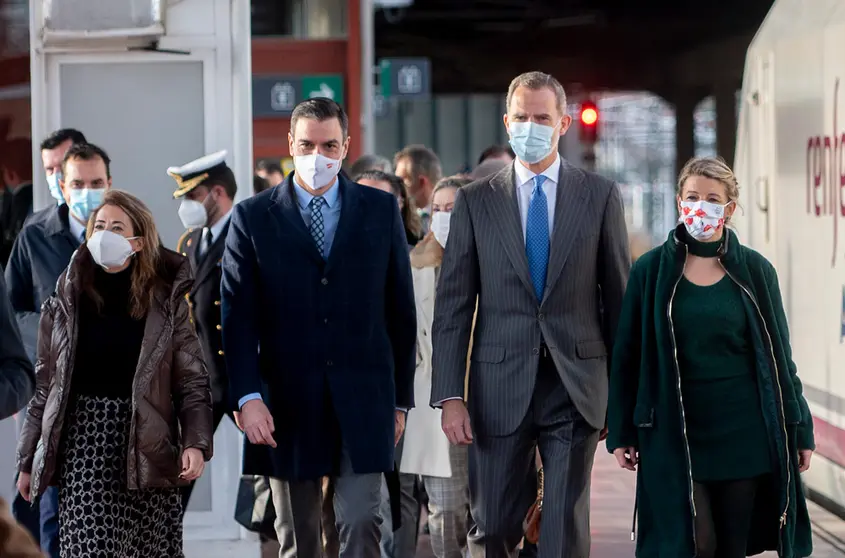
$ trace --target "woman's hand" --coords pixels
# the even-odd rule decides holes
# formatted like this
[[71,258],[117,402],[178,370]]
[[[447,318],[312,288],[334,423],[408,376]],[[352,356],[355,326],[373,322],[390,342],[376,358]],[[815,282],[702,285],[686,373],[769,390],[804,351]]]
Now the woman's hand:
[[193,448],[188,448],[183,451],[181,458],[182,466],[182,470],[179,477],[186,480],[191,481],[195,480],[200,477],[204,469],[204,458],[202,453],[199,449]]
[[30,492],[31,486],[31,473],[26,473],[20,472],[18,476],[17,484],[17,488],[22,497],[28,502],[31,502],[31,496]]
[[810,468],[810,464],[813,453],[813,450],[808,449],[799,450],[799,472],[804,473]]
[[621,468],[627,469],[632,471],[636,471],[636,466],[638,462],[638,456],[636,448],[632,447],[625,448],[617,448],[612,452],[616,458],[617,462]]

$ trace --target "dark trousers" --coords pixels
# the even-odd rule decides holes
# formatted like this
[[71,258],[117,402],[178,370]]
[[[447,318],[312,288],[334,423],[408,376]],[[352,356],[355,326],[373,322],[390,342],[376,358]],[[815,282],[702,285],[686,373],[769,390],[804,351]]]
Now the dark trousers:
[[25,528],[36,541],[40,541],[40,510],[39,499],[37,499],[31,504],[24,499],[17,490],[17,482],[18,476],[16,473],[15,478],[15,494],[12,503],[12,512],[14,519]]
[[695,526],[696,532],[697,554],[698,558],[745,558],[749,533],[753,517],[754,505],[758,487],[765,477],[756,477],[749,479],[701,483],[694,483],[694,499],[696,510]]
[[26,502],[20,494],[16,492],[12,505],[12,516],[29,531],[35,541],[39,541],[42,549],[49,558],[59,558],[59,533],[58,510],[58,487],[52,486],[47,488],[44,494],[32,504]]
[[[215,432],[224,416],[229,416],[234,424],[234,417],[228,405],[226,405],[222,402],[218,402],[213,404],[213,428]],[[193,490],[196,481],[194,481],[182,489],[182,496],[183,510],[187,510],[191,494]]]

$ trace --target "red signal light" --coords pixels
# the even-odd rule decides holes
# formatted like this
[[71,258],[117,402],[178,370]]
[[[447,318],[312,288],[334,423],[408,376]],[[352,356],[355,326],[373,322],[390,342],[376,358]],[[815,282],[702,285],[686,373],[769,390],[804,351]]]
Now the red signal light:
[[589,104],[585,103],[582,107],[581,114],[581,121],[584,125],[591,126],[596,124],[598,120],[598,113],[597,109],[593,104]]

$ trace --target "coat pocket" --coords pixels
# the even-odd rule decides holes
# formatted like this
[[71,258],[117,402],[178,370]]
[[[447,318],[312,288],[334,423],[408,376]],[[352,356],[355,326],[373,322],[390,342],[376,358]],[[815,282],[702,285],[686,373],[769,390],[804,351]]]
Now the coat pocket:
[[500,363],[505,359],[505,348],[500,346],[486,345],[476,345],[473,349],[471,357],[472,361],[495,364]]
[[599,340],[595,341],[585,341],[577,342],[576,347],[576,354],[579,359],[590,359],[606,357],[607,355],[607,350],[603,341]]
[[802,417],[799,401],[793,399],[793,400],[784,400],[784,415],[786,424],[791,425],[797,425],[801,423]]
[[634,410],[633,418],[634,424],[637,428],[654,428],[654,406],[642,404],[637,404]]

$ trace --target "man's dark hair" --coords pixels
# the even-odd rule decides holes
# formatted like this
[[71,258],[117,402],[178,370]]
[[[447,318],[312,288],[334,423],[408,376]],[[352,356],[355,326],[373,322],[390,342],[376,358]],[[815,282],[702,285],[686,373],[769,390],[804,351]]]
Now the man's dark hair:
[[515,158],[515,154],[512,149],[508,146],[509,147],[498,145],[492,145],[484,150],[481,154],[478,161],[477,165],[479,165],[489,158],[499,157],[506,154],[513,159]]
[[276,162],[272,160],[265,160],[259,160],[256,165],[256,171],[263,171],[269,173],[267,174],[274,173],[284,174],[284,173],[280,165]]
[[234,200],[237,192],[237,183],[232,169],[227,166],[225,168],[215,173],[213,177],[202,184],[210,190],[214,187],[218,185],[223,187],[228,197],[232,200]]
[[62,173],[66,176],[66,166],[69,160],[74,160],[91,161],[98,158],[102,160],[106,169],[107,177],[111,179],[110,170],[110,165],[111,161],[109,157],[103,149],[93,144],[83,143],[72,145],[65,155],[62,162]]
[[70,140],[72,144],[79,144],[88,143],[83,133],[73,128],[66,128],[57,130],[50,134],[47,138],[43,140],[40,146],[41,151],[55,149],[64,143]]
[[321,122],[335,118],[337,118],[341,127],[344,139],[347,137],[349,124],[348,117],[342,107],[337,103],[330,99],[322,97],[318,97],[305,100],[296,105],[291,115],[291,134],[293,134],[298,120],[302,118],[315,120]]
[[255,194],[260,193],[270,188],[269,181],[257,175],[254,175],[253,180],[253,190]]
[[411,171],[414,177],[425,176],[432,184],[436,184],[442,177],[442,169],[440,161],[437,155],[430,149],[422,145],[411,145],[404,148],[394,156],[394,167],[397,167],[399,162],[404,159],[409,159],[411,163]]

